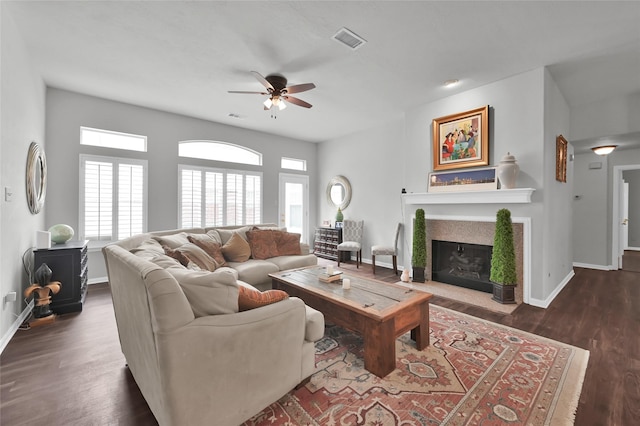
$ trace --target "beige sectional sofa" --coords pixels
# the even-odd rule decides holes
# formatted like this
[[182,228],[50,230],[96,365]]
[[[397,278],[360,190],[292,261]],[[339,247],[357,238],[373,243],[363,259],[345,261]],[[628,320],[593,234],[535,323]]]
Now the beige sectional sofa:
[[[226,261],[223,267],[217,261],[213,271],[202,269],[192,252],[185,251],[187,260],[183,263],[164,253],[179,254],[185,235],[195,241],[219,237],[224,248],[231,239],[250,239],[246,234],[251,227],[177,230],[143,234],[106,246],[103,250],[106,262],[121,346],[132,375],[160,425],[238,425],[280,398],[315,371],[315,342],[324,335],[324,318],[321,313],[305,305],[302,300],[270,290],[271,284],[268,273],[316,264],[315,256],[308,254],[308,245],[298,254],[268,257],[269,253],[278,254],[278,247],[273,244],[251,245],[258,258],[251,258],[243,262]],[[246,291],[268,298],[259,298],[253,310],[243,306],[242,298]],[[252,232],[250,236],[269,234],[265,232]],[[272,224],[257,226],[273,230]],[[255,287],[266,290],[261,294]]]

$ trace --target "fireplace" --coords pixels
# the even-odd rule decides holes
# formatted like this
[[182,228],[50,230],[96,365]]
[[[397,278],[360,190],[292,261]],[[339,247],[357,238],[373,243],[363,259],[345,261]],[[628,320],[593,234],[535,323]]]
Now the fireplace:
[[475,244],[437,240],[432,240],[432,280],[485,292],[492,293],[492,285],[489,279],[491,264],[492,246],[487,245]]

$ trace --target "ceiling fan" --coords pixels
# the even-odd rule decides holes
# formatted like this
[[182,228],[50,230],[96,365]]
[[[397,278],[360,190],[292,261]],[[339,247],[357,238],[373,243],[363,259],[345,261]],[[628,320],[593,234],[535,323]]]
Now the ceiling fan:
[[276,118],[274,112],[287,108],[284,101],[306,108],[312,108],[311,104],[296,97],[290,96],[290,94],[304,92],[312,89],[316,87],[314,83],[307,83],[287,86],[287,80],[284,76],[277,74],[271,74],[265,77],[255,71],[251,71],[255,78],[266,88],[266,92],[250,91],[227,91],[230,93],[266,95],[270,97],[264,103],[264,110],[272,110],[272,117]]

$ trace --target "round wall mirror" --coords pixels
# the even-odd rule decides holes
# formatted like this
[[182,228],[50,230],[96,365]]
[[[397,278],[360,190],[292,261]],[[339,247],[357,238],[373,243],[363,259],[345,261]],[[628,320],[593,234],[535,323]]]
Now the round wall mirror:
[[29,148],[28,154],[26,176],[26,186],[28,206],[31,213],[36,214],[40,212],[44,204],[46,193],[46,186],[47,172],[46,159],[44,151],[37,143],[32,142]]
[[352,193],[351,185],[346,177],[339,175],[331,179],[327,187],[327,199],[328,203],[336,208],[343,210],[349,205]]

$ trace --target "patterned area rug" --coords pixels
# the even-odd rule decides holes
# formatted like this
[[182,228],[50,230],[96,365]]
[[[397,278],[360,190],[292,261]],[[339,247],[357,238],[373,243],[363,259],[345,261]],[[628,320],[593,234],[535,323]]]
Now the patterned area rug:
[[363,364],[363,343],[360,336],[335,325],[327,325],[324,338],[316,344],[317,371],[306,385],[289,393],[245,423],[245,425],[436,425],[572,425],[589,356],[589,351],[436,306],[430,306],[431,346],[418,352],[408,334],[401,336],[396,342],[397,368],[383,380],[365,370]]

